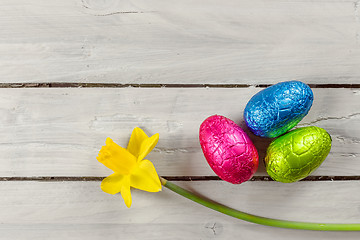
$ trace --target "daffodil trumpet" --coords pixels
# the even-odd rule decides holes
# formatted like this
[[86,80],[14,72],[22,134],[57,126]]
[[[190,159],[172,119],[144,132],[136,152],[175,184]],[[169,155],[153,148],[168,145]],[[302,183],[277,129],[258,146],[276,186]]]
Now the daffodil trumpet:
[[150,192],[156,192],[161,191],[162,185],[167,188],[182,196],[209,208],[227,215],[246,221],[263,225],[284,228],[307,230],[330,231],[360,231],[360,224],[315,223],[309,222],[301,222],[281,220],[258,216],[239,211],[196,195],[163,178],[159,177],[153,164],[149,160],[143,159],[148,155],[158,142],[159,138],[158,134],[149,137],[139,128],[135,128],[130,138],[129,144],[126,149],[119,146],[111,139],[107,137],[106,145],[102,147],[97,158],[99,162],[103,163],[107,167],[115,172],[103,180],[101,184],[101,189],[105,192],[111,194],[115,194],[120,192],[127,207],[131,207],[132,199],[130,189],[131,187]]

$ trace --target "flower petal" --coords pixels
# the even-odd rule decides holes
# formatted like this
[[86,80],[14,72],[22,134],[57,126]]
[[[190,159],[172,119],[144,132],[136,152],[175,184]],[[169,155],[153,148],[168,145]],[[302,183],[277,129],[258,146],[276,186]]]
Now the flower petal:
[[140,150],[140,153],[138,157],[138,161],[141,161],[143,159],[151,152],[158,142],[159,138],[159,133],[155,134],[149,138],[148,138],[142,142]]
[[121,190],[121,194],[127,207],[130,208],[132,203],[132,200],[130,188],[130,179],[127,175],[124,179],[123,184]]
[[137,158],[139,158],[138,157],[140,153],[141,144],[144,140],[148,139],[148,137],[143,130],[137,127],[133,129],[127,148],[127,150]]
[[136,162],[136,157],[131,154],[130,152],[113,142],[113,140],[107,137],[106,142],[106,146],[102,147],[97,158],[99,162],[103,163],[105,166],[111,169],[115,172],[126,175],[130,173],[131,169],[135,166]]
[[161,183],[158,175],[153,164],[148,160],[143,160],[138,163],[138,167],[134,169],[130,177],[130,183],[132,187],[142,190],[150,192],[156,192],[161,191]]
[[104,179],[103,180],[101,184],[101,189],[105,192],[111,194],[115,194],[120,192],[122,188],[123,185],[124,175],[117,173],[115,173],[109,176]]

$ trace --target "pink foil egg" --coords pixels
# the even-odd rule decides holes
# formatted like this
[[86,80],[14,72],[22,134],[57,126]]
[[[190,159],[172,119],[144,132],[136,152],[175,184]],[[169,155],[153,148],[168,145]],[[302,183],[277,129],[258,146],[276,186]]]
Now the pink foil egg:
[[231,120],[225,117],[216,115],[207,118],[200,126],[199,138],[201,147],[208,163],[212,169],[221,179],[234,184],[239,184],[250,179],[256,171],[258,167],[258,154],[254,145],[246,133],[236,124]]

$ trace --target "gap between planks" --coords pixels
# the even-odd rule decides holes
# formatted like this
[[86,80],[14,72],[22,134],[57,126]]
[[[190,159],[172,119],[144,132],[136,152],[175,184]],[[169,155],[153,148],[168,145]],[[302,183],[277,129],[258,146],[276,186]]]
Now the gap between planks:
[[[86,181],[90,182],[95,181],[102,181],[105,177],[94,177],[90,176],[78,177],[54,176],[40,176],[38,177],[0,177],[0,181],[32,181],[51,182],[70,181],[68,182],[79,181]],[[360,181],[360,176],[309,176],[299,181]],[[170,181],[223,181],[219,177],[215,176],[164,176],[162,177]],[[248,181],[274,181],[270,177],[266,176],[254,176]]]
[[[83,88],[124,88],[128,87],[149,88],[240,88],[257,87],[262,88],[270,86],[272,84],[261,84],[257,85],[243,84],[123,84],[101,83],[10,83],[12,84],[4,83],[0,83],[0,88]],[[37,177],[0,177],[0,181],[35,181],[48,182],[71,181],[101,181],[105,177],[95,177],[89,176],[77,177],[55,176],[41,176]],[[360,181],[360,176],[310,176],[300,181]],[[171,181],[221,181],[220,177],[214,176],[165,176],[165,178]],[[312,88],[360,88],[360,84],[308,84]],[[273,181],[270,177],[264,176],[255,176],[249,181]]]
[[[0,88],[126,88],[130,87],[141,88],[249,88],[247,87],[265,88],[270,86],[274,84],[151,84],[153,83],[145,84],[134,84],[100,83],[75,83],[67,82],[59,83],[53,82],[55,83],[0,83]],[[312,88],[360,88],[360,84],[307,84]]]

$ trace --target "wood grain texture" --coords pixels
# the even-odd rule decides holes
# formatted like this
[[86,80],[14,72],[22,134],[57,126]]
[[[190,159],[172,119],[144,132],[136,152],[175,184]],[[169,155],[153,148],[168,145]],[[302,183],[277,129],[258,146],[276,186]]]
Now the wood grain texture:
[[[112,172],[95,160],[99,150],[104,145],[106,137],[110,137],[122,146],[126,146],[132,130],[136,125],[142,128],[149,134],[160,133],[160,141],[148,158],[153,161],[160,175],[169,176],[207,176],[214,175],[203,156],[198,140],[198,129],[202,121],[210,115],[217,114],[226,116],[242,126],[249,134],[256,146],[262,160],[270,140],[253,136],[244,125],[242,115],[244,107],[251,96],[262,89],[253,87],[236,89],[150,89],[132,88],[110,89],[103,88],[69,89],[0,89],[0,129],[2,138],[0,144],[1,162],[0,177],[26,176],[105,176]],[[330,155],[320,168],[312,174],[326,176],[359,175],[360,167],[360,138],[360,95],[358,89],[313,89],[315,97],[314,103],[308,115],[300,122],[299,126],[313,125],[325,128],[332,135],[333,145]],[[267,175],[261,160],[257,175]]]
[[[150,193],[136,190],[132,190],[133,204],[131,208],[127,209],[120,195],[110,195],[102,192],[99,187],[99,182],[60,182],[54,183],[32,182],[0,182],[0,190],[7,193],[0,195],[0,233],[0,239],[145,239],[296,239],[358,239],[360,233],[352,232],[343,233],[337,232],[319,232],[281,229],[262,226],[246,222],[223,215],[192,202],[166,189],[159,193]],[[239,185],[234,185],[224,182],[213,181],[209,182],[187,182],[178,184],[192,191],[221,203],[247,212],[264,216],[290,220],[321,222],[333,222],[353,223],[360,222],[359,207],[358,182],[302,182],[290,184],[285,184],[273,182],[249,182]]]
[[359,4],[349,0],[315,1],[250,0],[244,1],[229,0],[225,2],[220,0],[203,1],[199,0],[168,1],[146,0],[106,0],[102,1],[82,0],[59,0],[53,1],[39,0],[30,2],[22,0],[3,0],[0,9],[0,68],[1,82],[73,82],[128,83],[238,83],[252,84],[271,83],[287,80],[296,79],[311,83],[360,83],[360,21]]
[[[249,86],[296,79],[312,84],[348,84],[346,88],[314,88],[315,100],[310,112],[298,127],[314,125],[325,128],[332,135],[333,145],[329,157],[312,176],[325,176],[331,180],[336,176],[360,176],[360,0],[354,0],[245,0],[241,1],[201,0],[164,1],[152,0],[34,0],[2,0],[0,6],[0,157],[0,239],[194,239],[299,239],[318,240],[359,239],[360,233],[320,232],[279,229],[243,222],[202,207],[165,189],[160,194],[133,190],[133,207],[127,210],[120,195],[109,195],[100,191],[100,178],[112,172],[96,161],[96,157],[107,136],[123,146],[127,145],[132,128],[139,126],[149,134],[160,133],[160,142],[148,158],[153,161],[159,174],[165,176],[215,176],[203,156],[198,141],[198,129],[201,122],[210,115],[220,114],[231,118],[248,132],[243,122],[242,113],[249,98],[261,89]],[[360,223],[359,185],[358,181],[313,181],[285,184],[268,181],[247,182],[240,185],[232,185],[223,181],[187,181],[178,183],[193,192],[237,209],[264,216],[297,221]],[[270,140],[256,137],[250,133],[262,159]],[[200,85],[240,84],[242,88],[204,88]],[[138,84],[145,86],[165,84],[173,88],[132,88]],[[115,88],[66,88],[66,86],[102,86],[106,83]],[[267,176],[262,160],[256,176]],[[59,88],[6,88],[37,86],[36,83]],[[52,182],[52,177],[63,176],[64,182]],[[85,176],[86,181],[69,181],[68,176],[78,180]],[[195,88],[179,88],[186,85],[199,86]]]

